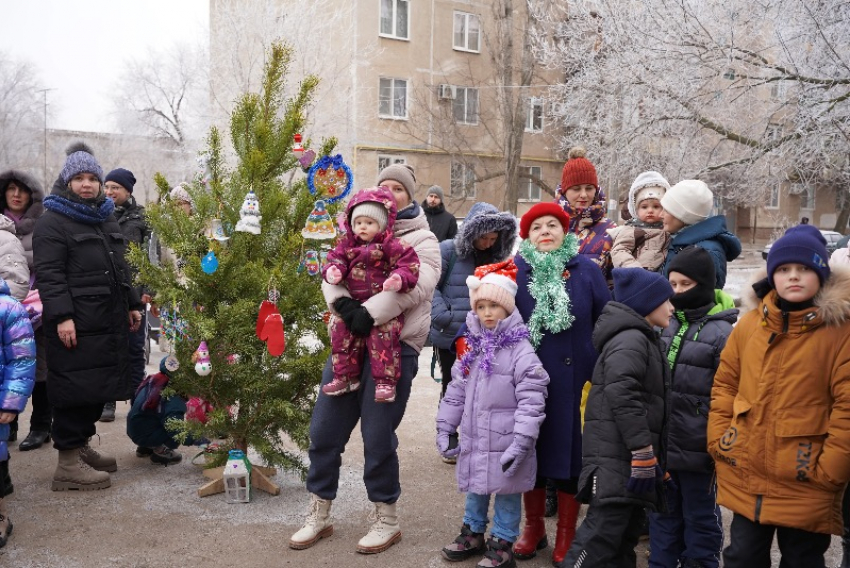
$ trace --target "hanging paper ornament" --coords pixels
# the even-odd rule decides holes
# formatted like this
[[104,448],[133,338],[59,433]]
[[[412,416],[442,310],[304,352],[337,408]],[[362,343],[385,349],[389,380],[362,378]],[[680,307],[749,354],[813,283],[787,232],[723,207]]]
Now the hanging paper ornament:
[[300,165],[302,169],[305,173],[309,173],[309,169],[310,169],[313,162],[315,160],[316,154],[312,149],[307,149],[304,153],[298,160]]
[[201,266],[204,273],[208,274],[212,274],[218,269],[219,263],[214,251],[210,250],[203,258],[201,262]]
[[339,235],[343,238],[347,233],[346,225],[347,219],[347,212],[343,210],[338,213],[336,218],[338,231]]
[[294,143],[292,148],[292,152],[296,159],[300,159],[303,155],[305,151],[302,145],[302,136],[299,132],[294,135]]
[[317,276],[320,272],[320,266],[319,257],[317,252],[313,250],[307,250],[305,257],[305,264],[308,275],[313,276]]
[[304,272],[306,268],[306,264],[305,260],[302,256],[296,269],[296,273],[300,274]]
[[274,302],[265,299],[260,306],[256,327],[256,334],[258,338],[261,338],[261,333],[267,318],[271,315],[276,313],[279,314],[278,310]]
[[164,365],[165,369],[169,372],[176,372],[179,368],[179,362],[177,358],[173,354],[169,354],[164,361]]
[[261,340],[266,341],[268,350],[271,355],[276,357],[281,355],[285,349],[285,340],[282,316],[278,313],[272,313],[266,319],[260,337]]
[[329,247],[328,249],[324,244],[319,254],[320,256],[320,269],[323,270],[327,267],[328,261]]
[[241,358],[239,354],[231,354],[226,357],[227,362],[231,365],[237,364],[240,362]]
[[280,299],[280,295],[279,291],[275,288],[271,288],[268,293],[268,300],[271,302],[276,303]]
[[315,202],[313,211],[310,214],[302,231],[302,236],[307,239],[333,239],[336,235],[335,227],[326,208],[325,201],[319,200]]
[[245,197],[240,212],[240,219],[237,223],[235,231],[240,232],[247,232],[255,235],[259,235],[261,231],[260,224],[261,217],[259,203],[256,195],[251,189]]
[[195,362],[195,370],[198,375],[203,376],[208,376],[212,371],[212,367],[208,347],[206,341],[202,341],[192,357],[193,362]]
[[338,154],[332,157],[324,155],[316,161],[309,170],[307,178],[308,188],[312,194],[331,203],[344,199],[351,190],[353,175],[349,167],[343,160],[342,156]]
[[209,223],[205,231],[205,234],[208,239],[214,239],[220,242],[225,242],[229,240],[229,238],[225,233],[223,225],[221,220],[217,218],[213,218]]

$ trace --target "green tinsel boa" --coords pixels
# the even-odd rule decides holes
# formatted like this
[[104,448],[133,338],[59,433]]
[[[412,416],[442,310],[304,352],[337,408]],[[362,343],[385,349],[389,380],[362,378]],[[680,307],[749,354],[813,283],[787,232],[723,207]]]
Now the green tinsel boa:
[[523,240],[519,248],[519,253],[532,269],[530,276],[528,288],[530,294],[537,303],[527,324],[530,334],[530,341],[536,349],[542,340],[543,330],[556,333],[569,329],[575,319],[570,310],[571,302],[565,288],[563,275],[567,262],[578,254],[579,240],[575,234],[569,232],[558,249],[548,252],[538,252],[529,240]]

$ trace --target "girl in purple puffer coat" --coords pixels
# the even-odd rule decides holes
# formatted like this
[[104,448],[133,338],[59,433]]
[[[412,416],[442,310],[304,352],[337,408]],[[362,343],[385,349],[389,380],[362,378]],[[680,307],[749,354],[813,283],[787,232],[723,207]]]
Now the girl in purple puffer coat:
[[[463,526],[458,537],[441,551],[449,561],[461,561],[481,553],[486,554],[479,566],[510,568],[515,567],[512,546],[518,535],[521,516],[521,494],[534,486],[536,477],[535,443],[543,420],[549,378],[529,340],[529,333],[519,312],[515,310],[516,267],[511,259],[501,263],[479,267],[467,280],[473,310],[467,315],[466,350],[452,368],[452,379],[437,415],[437,449],[445,458],[457,457],[458,490],[467,493]],[[484,537],[490,494],[495,494],[493,527],[486,545]],[[460,444],[453,448],[448,441],[460,426]]]

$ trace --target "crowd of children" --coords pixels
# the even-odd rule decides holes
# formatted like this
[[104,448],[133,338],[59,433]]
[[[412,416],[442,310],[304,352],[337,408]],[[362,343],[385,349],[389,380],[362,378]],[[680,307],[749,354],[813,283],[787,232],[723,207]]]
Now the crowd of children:
[[[741,243],[727,230],[723,216],[710,216],[714,197],[703,182],[689,179],[672,186],[657,172],[640,173],[629,193],[630,222],[612,231],[613,295],[594,324],[593,344],[598,354],[584,416],[581,472],[574,497],[590,506],[563,559],[552,557],[555,567],[636,566],[635,551],[647,513],[649,520],[649,566],[659,568],[700,568],[771,566],[770,548],[776,535],[784,566],[824,567],[831,534],[847,534],[842,517],[842,499],[850,474],[850,270],[839,252],[830,268],[826,242],[818,229],[805,224],[790,228],[771,248],[765,268],[740,312],[724,289],[727,263],[741,254]],[[437,447],[442,455],[458,455],[458,489],[468,495],[461,534],[441,552],[446,560],[457,561],[483,554],[479,567],[511,567],[527,556],[508,546],[518,538],[517,491],[528,490],[506,471],[475,464],[511,464],[515,456],[534,459],[536,427],[550,408],[533,405],[527,396],[534,352],[518,357],[528,347],[518,339],[527,330],[513,309],[512,297],[500,292],[496,317],[491,315],[492,296],[481,294],[490,266],[469,282],[473,310],[467,319],[466,352],[457,362],[437,419]],[[485,540],[489,494],[496,494],[493,529]],[[721,505],[732,512],[730,536],[724,544]],[[494,404],[493,388],[514,402]],[[460,429],[459,447],[449,446],[449,436]],[[550,389],[563,379],[550,373]],[[547,381],[531,382],[545,394]],[[529,525],[539,514],[526,509]],[[503,376],[512,388],[490,378]],[[484,484],[472,474],[486,474]],[[546,547],[545,533],[537,548]]]

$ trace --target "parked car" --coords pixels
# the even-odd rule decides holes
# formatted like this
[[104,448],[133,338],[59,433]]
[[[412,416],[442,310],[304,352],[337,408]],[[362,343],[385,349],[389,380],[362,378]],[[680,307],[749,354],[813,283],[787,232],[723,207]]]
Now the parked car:
[[[830,254],[835,251],[840,240],[844,238],[841,234],[835,231],[825,230],[820,230],[825,239],[827,244],[826,245],[827,249]],[[766,245],[762,252],[763,259],[766,260],[773,242]]]

